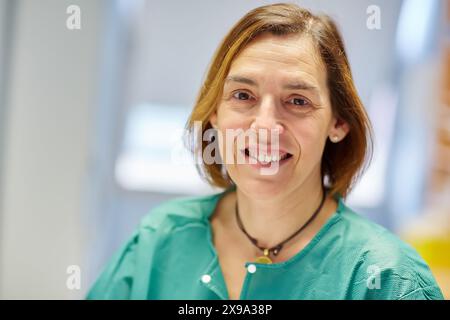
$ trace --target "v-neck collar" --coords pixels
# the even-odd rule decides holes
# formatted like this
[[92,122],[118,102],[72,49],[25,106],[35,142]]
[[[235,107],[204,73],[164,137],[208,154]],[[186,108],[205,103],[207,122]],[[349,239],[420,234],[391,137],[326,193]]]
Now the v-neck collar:
[[[213,233],[210,218],[214,212],[219,200],[223,198],[229,192],[236,190],[236,186],[232,184],[232,186],[221,192],[212,195],[212,198],[205,210],[203,217],[203,219],[206,224],[208,245],[213,257],[204,271],[204,275],[209,275],[211,280],[207,283],[202,283],[215,293],[219,297],[224,300],[229,299],[228,292],[221,267],[218,258],[218,254],[213,242]],[[345,207],[342,197],[334,197],[338,202],[337,208],[335,211],[321,227],[319,230],[303,249],[302,249],[289,259],[282,262],[267,264],[258,263],[249,261],[245,263],[243,267],[247,268],[251,265],[255,265],[258,268],[262,268],[276,270],[283,270],[301,259],[311,251],[314,247],[324,236],[333,225],[341,219],[341,214]],[[247,295],[247,285],[251,273],[247,272],[241,291],[239,300],[243,298]]]

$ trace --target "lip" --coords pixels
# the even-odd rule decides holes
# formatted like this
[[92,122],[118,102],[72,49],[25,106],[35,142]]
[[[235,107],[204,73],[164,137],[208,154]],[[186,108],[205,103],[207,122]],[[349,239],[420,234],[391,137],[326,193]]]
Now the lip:
[[246,146],[243,150],[242,148],[241,152],[245,152],[246,149],[250,149],[248,150],[253,154],[258,154],[258,156],[262,150],[264,155],[277,155],[281,157],[287,154],[289,154],[293,155],[293,154],[284,149],[278,148],[272,148],[270,145],[260,149],[258,144],[253,146]]

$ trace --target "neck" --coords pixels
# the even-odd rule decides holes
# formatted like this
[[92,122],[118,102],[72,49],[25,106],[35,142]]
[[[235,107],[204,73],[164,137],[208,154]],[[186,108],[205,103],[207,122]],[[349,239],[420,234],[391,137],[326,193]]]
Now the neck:
[[[271,247],[276,245],[291,235],[304,225],[319,206],[322,199],[323,193],[321,179],[314,179],[313,182],[305,183],[300,187],[288,193],[281,194],[272,198],[262,199],[254,199],[238,189],[236,195],[238,203],[240,217],[246,230],[250,235],[258,240],[259,245],[266,247]],[[300,233],[305,232],[313,223]],[[326,206],[324,205],[321,211],[324,211]]]

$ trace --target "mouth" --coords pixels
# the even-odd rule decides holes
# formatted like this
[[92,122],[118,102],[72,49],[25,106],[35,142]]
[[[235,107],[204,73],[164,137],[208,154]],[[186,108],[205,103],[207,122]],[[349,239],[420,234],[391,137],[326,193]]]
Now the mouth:
[[246,160],[252,159],[256,160],[257,164],[250,163],[251,165],[255,166],[270,166],[277,163],[280,165],[283,164],[291,159],[293,155],[290,153],[284,151],[270,152],[264,153],[260,151],[258,154],[257,150],[246,148],[242,150],[242,151],[246,158]]

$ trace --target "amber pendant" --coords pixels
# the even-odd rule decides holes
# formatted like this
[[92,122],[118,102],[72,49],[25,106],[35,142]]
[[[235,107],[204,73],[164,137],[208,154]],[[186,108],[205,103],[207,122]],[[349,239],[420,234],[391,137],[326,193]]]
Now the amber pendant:
[[272,262],[272,261],[269,257],[269,251],[268,249],[264,249],[264,255],[257,258],[256,259],[255,263],[267,264],[271,264]]

